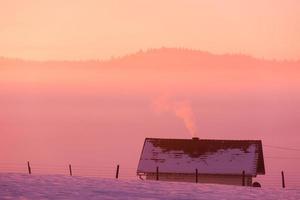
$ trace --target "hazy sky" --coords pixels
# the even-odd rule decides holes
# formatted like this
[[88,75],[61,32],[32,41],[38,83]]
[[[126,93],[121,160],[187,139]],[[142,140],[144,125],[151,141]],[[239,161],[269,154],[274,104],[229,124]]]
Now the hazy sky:
[[300,58],[300,0],[253,0],[249,1],[237,0],[166,0],[162,1],[156,0],[147,1],[137,0],[124,0],[120,1],[110,0],[42,0],[0,0],[0,56],[17,57],[31,59],[83,59],[98,58],[103,59],[126,54],[137,51],[140,49],[155,48],[163,46],[172,47],[183,47],[204,50],[216,53],[245,53],[260,57],[283,59],[285,58],[292,59]]

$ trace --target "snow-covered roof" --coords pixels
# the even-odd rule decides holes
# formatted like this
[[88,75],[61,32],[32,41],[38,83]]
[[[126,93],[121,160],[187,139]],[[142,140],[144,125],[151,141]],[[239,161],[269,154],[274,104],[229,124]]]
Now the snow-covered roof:
[[227,174],[233,175],[242,174],[242,171],[245,171],[246,175],[256,176],[258,174],[265,174],[264,161],[263,157],[262,144],[260,140],[216,140],[182,139],[170,139],[150,138],[146,138],[144,144],[140,159],[138,166],[137,173],[156,173],[156,167],[159,167],[159,173],[195,173],[195,169],[198,169],[198,174]]

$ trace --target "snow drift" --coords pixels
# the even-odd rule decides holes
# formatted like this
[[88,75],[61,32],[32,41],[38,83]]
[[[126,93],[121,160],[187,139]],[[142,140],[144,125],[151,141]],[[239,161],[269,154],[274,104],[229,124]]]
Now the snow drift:
[[183,199],[194,199],[227,200],[243,199],[247,200],[260,199],[266,200],[281,199],[289,200],[300,199],[300,190],[269,189],[235,186],[211,185],[206,184],[184,183],[176,183],[153,181],[130,180],[102,179],[78,177],[71,177],[59,175],[32,175],[4,173],[0,175],[0,195],[1,199],[28,199],[32,200],[37,199],[152,199],[174,199],[178,200]]

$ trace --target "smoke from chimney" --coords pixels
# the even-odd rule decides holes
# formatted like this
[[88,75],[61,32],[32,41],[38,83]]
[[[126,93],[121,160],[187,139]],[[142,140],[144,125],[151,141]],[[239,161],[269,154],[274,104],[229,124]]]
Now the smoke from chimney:
[[194,137],[195,137],[198,131],[197,130],[195,114],[194,113],[189,102],[185,100],[180,101],[178,100],[169,100],[171,99],[167,97],[169,96],[161,96],[157,98],[156,98],[153,103],[155,111],[159,113],[166,112],[174,113],[176,116],[182,120],[186,128],[193,138]]

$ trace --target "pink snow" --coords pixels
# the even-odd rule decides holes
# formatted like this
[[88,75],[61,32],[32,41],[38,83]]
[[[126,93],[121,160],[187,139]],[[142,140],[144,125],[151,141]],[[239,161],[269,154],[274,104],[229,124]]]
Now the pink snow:
[[300,199],[300,190],[260,188],[205,184],[165,182],[155,181],[105,179],[78,177],[72,177],[60,175],[38,175],[12,174],[4,173],[0,175],[0,199],[12,199],[32,200],[39,199],[87,199],[91,200],[96,199],[106,200],[113,199],[129,199],[174,200],[192,199],[229,200],[271,200],[278,199],[293,200]]

